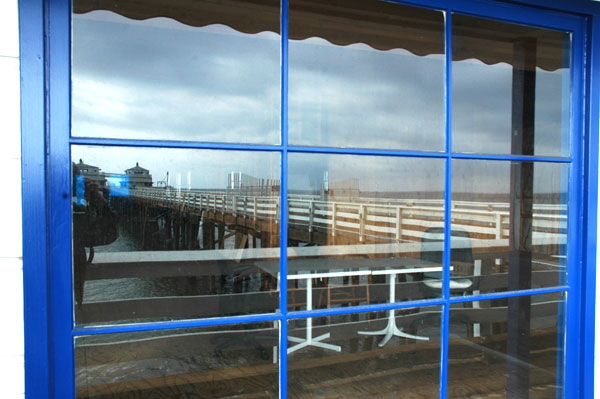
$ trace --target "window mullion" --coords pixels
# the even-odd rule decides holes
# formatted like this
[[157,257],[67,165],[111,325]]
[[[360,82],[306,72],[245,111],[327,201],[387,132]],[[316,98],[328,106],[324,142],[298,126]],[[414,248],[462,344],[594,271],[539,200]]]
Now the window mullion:
[[288,138],[288,24],[288,0],[281,0],[281,115],[281,139],[282,149],[280,157],[281,166],[280,189],[280,255],[279,300],[282,319],[279,324],[279,398],[287,399],[287,382],[288,378],[287,367],[288,363],[287,350],[288,323],[287,318],[287,254],[288,232]]
[[450,284],[451,236],[452,164],[452,12],[446,9],[445,18],[445,124],[445,137],[446,141],[445,145],[446,153],[444,203],[444,234],[442,288],[442,297],[444,301],[442,308],[440,339],[441,362],[440,369],[440,385],[439,383],[440,399],[447,398],[448,364],[449,342],[448,337],[449,331],[450,305],[448,301],[450,296]]

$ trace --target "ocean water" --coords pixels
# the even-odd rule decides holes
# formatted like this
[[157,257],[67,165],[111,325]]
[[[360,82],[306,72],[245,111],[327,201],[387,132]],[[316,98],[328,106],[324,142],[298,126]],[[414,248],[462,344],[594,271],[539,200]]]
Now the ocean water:
[[[182,296],[205,295],[211,294],[211,280],[206,277],[152,277],[141,277],[98,280],[89,280],[85,282],[84,291],[84,303],[141,298],[175,296]],[[95,253],[108,252],[126,252],[142,250],[140,241],[125,229],[120,229],[120,237],[110,245],[94,248]],[[219,293],[233,293],[233,275],[218,276],[219,282]],[[243,283],[245,292],[259,291],[261,280],[260,275],[251,275]],[[225,240],[225,249],[234,249],[235,239],[232,237]],[[202,242],[201,234],[198,241]]]

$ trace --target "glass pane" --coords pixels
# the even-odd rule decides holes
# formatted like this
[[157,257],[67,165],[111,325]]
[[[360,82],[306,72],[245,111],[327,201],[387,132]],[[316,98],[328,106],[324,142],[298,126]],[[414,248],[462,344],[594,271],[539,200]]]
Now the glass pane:
[[118,398],[122,399],[147,398],[165,399],[170,398],[221,398],[248,397],[260,399],[277,399],[278,386],[277,367],[274,357],[278,343],[278,329],[267,323],[257,323],[214,328],[204,328],[112,334],[80,337],[75,338],[76,387],[78,399],[99,399]]
[[180,319],[269,312],[278,308],[278,294],[270,276],[255,266],[255,260],[278,259],[279,234],[278,211],[280,154],[270,153],[74,146],[72,150],[74,183],[73,192],[74,280],[77,323],[88,324]]
[[[350,304],[363,304],[423,298],[422,281],[423,273],[441,271],[441,263],[422,259],[421,242],[425,228],[443,226],[443,214],[444,160],[432,159],[294,153],[289,155],[288,260],[288,304],[291,309],[346,306]],[[268,268],[271,262],[259,262],[259,267]]]
[[444,150],[444,16],[441,12],[419,9],[381,1],[334,1],[290,0],[289,20],[289,143],[296,145],[347,147],[392,148],[437,151]]
[[469,303],[465,303],[463,307],[452,308],[450,312],[450,325],[448,387],[448,398],[484,397],[505,398],[556,398],[563,397],[562,391],[563,387],[564,341],[563,327],[565,320],[565,305],[563,296],[559,294],[528,296]]
[[453,18],[453,62],[452,66],[453,108],[453,150],[458,152],[527,155],[569,156],[570,108],[570,35],[566,33],[464,16],[456,14]]
[[494,292],[554,286],[563,284],[566,277],[566,252],[568,172],[569,165],[556,163],[455,160],[453,165],[452,221],[452,275],[451,292],[456,295],[481,292]]
[[72,91],[72,136],[279,144],[280,140],[280,65],[279,2],[275,0],[230,2],[165,0],[153,2],[151,6],[132,0],[103,1],[102,10],[95,0],[74,0],[73,30]]
[[[436,398],[439,390],[439,373],[440,345],[439,341],[440,307],[424,307],[389,311],[385,316],[379,313],[354,314],[309,320],[294,320],[289,322],[288,351],[288,398]],[[387,341],[381,340],[388,329],[393,331],[395,326],[397,332]],[[304,344],[307,337],[313,337],[309,345]]]

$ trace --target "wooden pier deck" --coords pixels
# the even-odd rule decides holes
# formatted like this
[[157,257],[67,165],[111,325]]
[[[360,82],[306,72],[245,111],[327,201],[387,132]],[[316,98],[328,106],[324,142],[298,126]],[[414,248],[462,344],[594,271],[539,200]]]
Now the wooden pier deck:
[[[420,242],[426,229],[443,225],[444,210],[442,200],[405,200],[389,198],[358,198],[355,202],[336,200],[326,200],[313,196],[289,194],[288,199],[288,222],[290,239],[302,242],[315,242],[321,244],[352,244],[392,242]],[[275,195],[265,196],[250,196],[195,190],[171,190],[152,188],[130,190],[130,198],[151,204],[244,228],[267,232],[275,236],[279,234],[280,197]],[[452,223],[466,229],[473,238],[490,239],[500,239],[509,237],[509,207],[506,203],[453,201]],[[567,222],[566,207],[561,205],[535,204],[533,208],[533,233],[545,237],[560,236],[566,233]]]
[[[184,335],[150,338],[135,342],[96,343],[79,345],[76,350],[78,389],[77,397],[82,399],[177,398],[272,399],[278,397],[278,365],[273,356],[272,345],[276,345],[276,337],[272,335],[270,340],[262,340],[260,349],[252,340],[242,340],[245,344],[222,343],[206,335],[189,333]],[[348,324],[327,326],[343,349],[341,353],[309,348],[290,355],[288,367],[288,397],[301,399],[310,398],[344,399],[349,398],[437,398],[438,391],[440,344],[434,335],[429,342],[396,339],[383,348],[377,347],[377,338],[356,336],[357,331],[368,327],[368,321]],[[457,336],[451,337],[448,382],[448,398],[494,398],[515,397],[506,391],[506,375],[510,360],[505,354],[506,333],[499,333],[483,338]],[[540,326],[532,332],[530,340],[531,345],[528,369],[530,374],[530,398],[555,398],[558,384],[556,377],[556,363],[561,351],[556,347],[557,339],[555,326]]]
[[[253,313],[273,313],[280,307],[277,283],[266,289],[226,293],[203,283],[232,273],[244,266],[249,274],[266,272],[255,267],[260,261],[279,259],[279,196],[247,197],[204,192],[146,189],[131,191],[131,198],[141,204],[193,216],[207,223],[222,224],[218,234],[225,235],[225,226],[233,234],[262,234],[260,246],[237,246],[227,250],[213,238],[211,245],[198,250],[97,251],[93,263],[86,268],[87,283],[125,281],[138,278],[181,278],[202,283],[199,289],[187,295],[156,295],[125,298],[114,296],[100,300],[85,300],[76,310],[79,325],[201,318]],[[241,332],[203,329],[80,337],[76,338],[77,398],[182,398],[269,399],[278,397],[277,323],[263,323]],[[362,398],[437,398],[440,360],[439,325],[428,325],[431,314],[440,321],[434,306],[415,310],[397,311],[396,325],[410,332],[432,338],[427,342],[394,337],[383,349],[377,345],[381,337],[358,335],[358,331],[377,331],[386,317],[380,311],[315,319],[315,336],[326,331],[332,335],[326,342],[341,346],[341,353],[308,347],[288,355],[288,398]],[[443,225],[443,210],[441,201],[329,202],[303,196],[289,197],[289,238],[311,246],[287,246],[287,259],[347,258],[360,259],[407,257],[418,259],[423,251],[441,251],[440,242],[422,242],[426,228]],[[506,391],[507,366],[512,361],[506,357],[507,301],[498,300],[450,310],[459,325],[451,325],[448,379],[448,398],[511,397]],[[557,346],[557,319],[561,317],[559,296],[539,296],[531,304],[530,398],[554,398],[560,386],[555,369],[562,352]],[[509,214],[506,204],[478,204],[453,202],[452,223],[470,231],[469,246],[475,259],[493,268],[498,257],[507,257]],[[566,211],[565,207],[540,205],[534,209],[531,248],[534,253],[530,283],[536,287],[558,286],[564,273],[561,248],[566,247]],[[480,292],[500,292],[508,288],[508,270],[489,270],[485,273],[469,271]],[[386,282],[370,281],[356,286],[357,295],[373,303],[388,302],[389,287]],[[398,300],[423,298],[419,281],[408,279],[397,284]],[[290,320],[289,335],[302,336],[306,328],[305,320]],[[317,301],[327,297],[335,286],[317,286],[311,290]],[[306,288],[298,287],[289,296],[301,304],[306,302]],[[277,269],[269,277],[277,279]]]

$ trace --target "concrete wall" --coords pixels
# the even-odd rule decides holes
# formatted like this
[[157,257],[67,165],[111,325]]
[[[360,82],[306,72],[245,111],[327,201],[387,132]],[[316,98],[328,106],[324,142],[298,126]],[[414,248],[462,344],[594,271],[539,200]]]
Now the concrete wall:
[[23,302],[22,277],[22,234],[20,125],[19,56],[18,29],[18,0],[0,0],[0,170],[2,170],[2,195],[0,195],[0,219],[2,227],[0,231],[0,280],[2,284],[0,291],[0,313],[1,317],[0,340],[0,397],[7,399],[24,398]]

